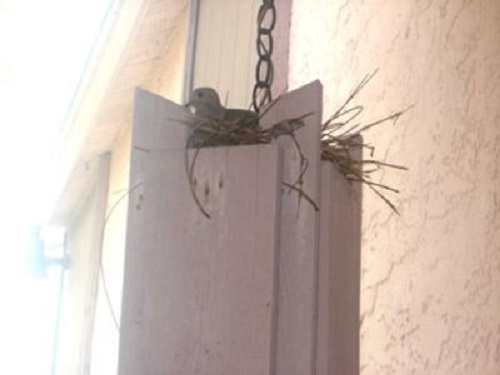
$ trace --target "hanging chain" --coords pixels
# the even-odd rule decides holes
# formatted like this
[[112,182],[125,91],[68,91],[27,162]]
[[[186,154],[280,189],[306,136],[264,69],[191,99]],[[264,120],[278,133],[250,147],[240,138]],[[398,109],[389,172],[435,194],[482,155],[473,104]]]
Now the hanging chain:
[[276,9],[274,4],[274,0],[264,0],[259,9],[257,22],[258,34],[256,44],[258,56],[258,60],[255,72],[255,83],[253,91],[253,108],[259,114],[260,107],[271,102],[272,99],[271,88],[274,78],[274,69],[272,60],[273,46],[273,41],[272,32],[275,26],[276,20]]

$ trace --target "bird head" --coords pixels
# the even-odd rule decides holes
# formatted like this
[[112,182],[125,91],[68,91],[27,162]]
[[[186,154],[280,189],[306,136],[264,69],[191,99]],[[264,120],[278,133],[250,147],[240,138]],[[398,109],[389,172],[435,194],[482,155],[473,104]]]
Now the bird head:
[[191,92],[188,103],[187,102],[186,106],[190,111],[191,113],[196,114],[202,108],[210,108],[217,109],[221,108],[220,98],[217,92],[212,88],[206,87],[202,87],[196,89]]

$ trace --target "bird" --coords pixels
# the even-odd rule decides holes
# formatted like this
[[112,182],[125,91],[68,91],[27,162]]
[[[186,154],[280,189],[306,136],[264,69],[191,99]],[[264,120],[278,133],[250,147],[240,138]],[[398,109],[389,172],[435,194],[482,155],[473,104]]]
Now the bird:
[[188,108],[193,115],[202,119],[215,120],[219,120],[229,122],[233,122],[239,126],[251,129],[257,129],[259,117],[257,113],[251,110],[235,109],[229,109],[222,106],[219,95],[216,90],[210,87],[201,87],[193,90],[190,94],[188,102],[184,107]]

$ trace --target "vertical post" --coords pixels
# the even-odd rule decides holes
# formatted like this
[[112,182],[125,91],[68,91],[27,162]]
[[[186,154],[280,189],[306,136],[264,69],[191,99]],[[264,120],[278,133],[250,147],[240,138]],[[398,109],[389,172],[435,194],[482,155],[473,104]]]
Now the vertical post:
[[[281,204],[279,264],[279,306],[277,332],[276,375],[314,375],[316,362],[316,339],[319,227],[319,214],[314,207],[295,191],[288,191],[287,187],[282,187]],[[309,114],[304,120],[305,126],[296,132],[295,136],[308,163],[301,188],[313,201],[319,203],[320,171],[320,134],[322,111],[322,87],[320,81],[315,81],[282,96],[272,103],[268,111],[263,110],[262,126],[268,127],[283,120],[296,118]],[[291,137],[279,137],[278,142],[283,149],[283,182],[292,184],[296,182],[301,170],[300,156]]]
[[[119,369],[119,375],[154,374],[190,375],[197,373],[212,375],[256,374],[274,375],[276,302],[276,280],[281,159],[277,145],[265,145],[209,148],[200,151],[194,171],[194,188],[201,203],[210,215],[210,220],[202,214],[193,199],[185,169],[185,124],[179,121],[185,116],[185,108],[142,90],[137,89],[130,178],[132,187],[138,187],[130,194],[122,310]],[[192,158],[195,151],[189,151],[187,157]]]
[[[360,298],[361,207],[361,183],[350,184],[330,162],[324,161],[321,166],[321,190],[319,276],[318,323],[317,375],[359,375],[359,332]],[[350,155],[358,161],[361,157],[361,150],[358,155]],[[359,144],[363,142],[360,137]]]

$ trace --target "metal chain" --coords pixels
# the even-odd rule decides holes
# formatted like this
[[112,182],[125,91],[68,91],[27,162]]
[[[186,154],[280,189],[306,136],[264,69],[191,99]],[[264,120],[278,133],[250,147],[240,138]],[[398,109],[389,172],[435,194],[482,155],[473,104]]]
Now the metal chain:
[[255,83],[253,91],[253,108],[259,114],[260,107],[271,102],[272,99],[271,88],[274,78],[274,69],[272,60],[273,46],[273,41],[272,32],[276,23],[276,9],[274,4],[274,0],[264,0],[259,9],[257,21],[258,33],[256,43],[258,58],[255,73]]

